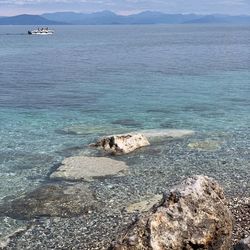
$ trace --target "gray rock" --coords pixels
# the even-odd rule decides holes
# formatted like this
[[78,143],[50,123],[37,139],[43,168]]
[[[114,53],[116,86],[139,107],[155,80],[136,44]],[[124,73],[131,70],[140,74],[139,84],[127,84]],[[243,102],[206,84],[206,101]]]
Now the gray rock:
[[221,187],[212,179],[202,176],[196,176],[186,180],[180,185],[175,187],[169,192],[163,195],[162,200],[147,212],[144,213],[113,243],[110,249],[123,250],[140,250],[144,249],[159,250],[168,249],[177,250],[206,249],[227,250],[231,249],[232,225],[232,217],[226,205],[226,201]]
[[78,156],[74,157],[71,157],[64,159],[61,166],[53,173],[50,176],[51,179],[61,179],[74,181],[78,180],[82,180],[91,181],[93,178],[109,176],[118,175],[124,174],[127,171],[128,167],[124,162],[111,159],[103,157],[95,157]]
[[246,238],[241,240],[234,248],[234,250],[250,250],[250,236]]
[[87,213],[91,210],[96,210],[98,204],[95,198],[95,196],[86,184],[81,183],[73,185],[66,186],[58,185],[49,185],[43,186],[19,198],[5,204],[0,207],[0,213],[12,218],[23,219],[28,219],[45,216],[48,217],[73,217]]
[[116,155],[119,154],[127,154],[132,152],[139,148],[150,145],[150,144],[147,139],[143,134],[133,133],[128,134],[114,135],[113,135],[102,138],[95,143],[94,144],[90,144],[90,146],[95,147],[99,149],[102,149],[108,152]]

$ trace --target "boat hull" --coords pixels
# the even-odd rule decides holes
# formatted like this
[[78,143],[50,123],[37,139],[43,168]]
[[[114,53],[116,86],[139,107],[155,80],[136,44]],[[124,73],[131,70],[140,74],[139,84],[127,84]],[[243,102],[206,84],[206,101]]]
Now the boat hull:
[[50,35],[54,34],[54,31],[50,30],[46,31],[39,31],[35,30],[37,31],[28,31],[28,34],[31,35]]

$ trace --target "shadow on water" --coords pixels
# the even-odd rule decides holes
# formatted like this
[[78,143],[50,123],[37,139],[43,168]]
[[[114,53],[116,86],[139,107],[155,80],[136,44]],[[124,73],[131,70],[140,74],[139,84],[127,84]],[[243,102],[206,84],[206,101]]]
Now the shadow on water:
[[0,33],[0,36],[11,36],[24,35],[28,35],[28,33]]

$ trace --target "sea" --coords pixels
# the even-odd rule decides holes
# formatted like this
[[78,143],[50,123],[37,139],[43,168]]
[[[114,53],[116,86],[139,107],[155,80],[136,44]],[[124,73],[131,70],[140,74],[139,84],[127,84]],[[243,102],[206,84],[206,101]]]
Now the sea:
[[[193,130],[195,135],[176,139],[163,139],[153,143],[151,149],[139,151],[123,159],[137,171],[124,179],[124,185],[141,185],[148,193],[159,182],[152,180],[154,173],[143,173],[147,170],[160,168],[163,174],[157,174],[157,178],[166,178],[164,182],[170,184],[192,174],[202,174],[212,176],[223,184],[228,195],[250,195],[250,189],[250,26],[208,25],[114,25],[112,26],[54,26],[55,34],[46,36],[27,35],[27,31],[37,28],[32,26],[0,26],[0,204],[21,196],[47,183],[49,174],[64,158],[81,152],[86,155],[93,154],[87,145],[103,135],[141,131],[153,131],[163,135],[165,131],[176,130]],[[0,237],[5,238],[26,221],[10,218],[0,214]]]

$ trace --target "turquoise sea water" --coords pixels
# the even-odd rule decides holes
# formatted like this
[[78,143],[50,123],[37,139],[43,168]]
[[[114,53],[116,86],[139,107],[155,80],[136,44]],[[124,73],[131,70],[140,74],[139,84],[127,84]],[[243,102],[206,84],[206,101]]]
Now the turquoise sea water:
[[[246,170],[243,174],[246,178],[249,173],[250,89],[250,27],[208,26],[167,26],[63,26],[55,27],[56,33],[52,36],[27,36],[26,31],[34,27],[17,26],[0,26],[0,198],[0,202],[9,197],[16,197],[44,183],[53,166],[66,156],[74,154],[74,150],[81,148],[88,152],[86,145],[100,135],[147,129],[188,129],[196,131],[199,138],[206,139],[228,135],[225,153],[237,147],[239,157],[243,165],[237,171]],[[164,153],[157,155],[159,161],[165,157]],[[221,157],[222,153],[218,156],[215,152],[212,157]]]

